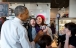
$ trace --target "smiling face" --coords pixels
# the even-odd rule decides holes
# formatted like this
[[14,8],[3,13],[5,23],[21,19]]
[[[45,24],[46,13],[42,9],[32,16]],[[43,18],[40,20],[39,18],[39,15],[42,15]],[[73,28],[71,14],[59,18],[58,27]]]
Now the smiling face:
[[29,13],[28,9],[24,6],[20,6],[22,5],[18,6],[17,6],[14,11],[16,17],[20,19],[22,21],[28,20],[26,19],[29,17]]
[[28,10],[24,10],[26,11],[21,14],[21,19],[22,21],[26,21],[29,17],[29,11]]
[[41,17],[37,17],[36,22],[39,26],[40,25],[42,24],[42,18]]
[[30,20],[30,24],[33,28],[34,27],[36,23],[34,19],[32,19]]

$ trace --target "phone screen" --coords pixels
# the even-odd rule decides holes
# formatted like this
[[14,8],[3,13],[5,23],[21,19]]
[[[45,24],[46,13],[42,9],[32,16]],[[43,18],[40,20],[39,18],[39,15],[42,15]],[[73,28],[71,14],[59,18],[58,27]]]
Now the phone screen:
[[46,26],[41,26],[40,29],[45,30],[46,28]]

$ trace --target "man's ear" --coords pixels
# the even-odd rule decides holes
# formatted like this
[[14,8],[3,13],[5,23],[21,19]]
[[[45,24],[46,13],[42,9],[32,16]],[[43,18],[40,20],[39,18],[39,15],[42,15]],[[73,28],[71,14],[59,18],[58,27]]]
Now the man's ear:
[[20,15],[16,16],[20,19],[22,19],[22,14],[18,14]]
[[20,19],[22,16],[21,12],[19,15]]

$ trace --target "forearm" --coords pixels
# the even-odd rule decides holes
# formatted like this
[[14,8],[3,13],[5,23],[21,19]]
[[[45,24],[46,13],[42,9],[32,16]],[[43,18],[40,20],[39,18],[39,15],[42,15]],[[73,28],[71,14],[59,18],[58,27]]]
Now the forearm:
[[39,39],[40,37],[42,37],[37,34],[34,40],[35,43],[37,43]]
[[69,38],[66,38],[64,46],[64,48],[69,48]]
[[59,43],[58,48],[61,48],[61,43]]

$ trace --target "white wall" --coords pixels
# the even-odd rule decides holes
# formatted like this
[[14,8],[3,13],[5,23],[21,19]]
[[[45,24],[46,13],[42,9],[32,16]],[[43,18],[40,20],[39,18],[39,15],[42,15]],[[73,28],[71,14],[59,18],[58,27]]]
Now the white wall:
[[[27,3],[29,4],[25,4],[25,5],[28,9],[30,13],[30,15],[35,15],[35,17],[39,14],[43,14],[45,16],[46,20],[46,22],[45,20],[46,24],[49,24],[50,22],[50,3],[29,3],[31,4]],[[46,5],[48,4],[49,6]],[[38,4],[38,6],[36,5]]]
[[3,1],[1,0],[0,0],[1,3]]
[[69,17],[73,17],[74,18],[75,17],[76,19],[76,0],[70,0],[69,9]]
[[[50,3],[27,3],[25,5],[28,9],[29,10],[29,14],[30,16],[33,15],[36,17],[38,14],[43,14],[45,16],[46,20],[46,22],[45,20],[46,24],[49,24],[50,22]],[[15,9],[15,7],[19,5],[23,5],[23,3],[15,3],[17,4],[13,4],[9,6],[10,8]],[[36,5],[38,4],[38,6]],[[46,5],[48,4],[48,6]]]
[[58,11],[58,8],[51,8],[50,11],[51,9],[50,16],[52,18],[56,18],[56,15]]

